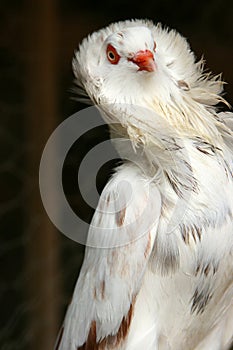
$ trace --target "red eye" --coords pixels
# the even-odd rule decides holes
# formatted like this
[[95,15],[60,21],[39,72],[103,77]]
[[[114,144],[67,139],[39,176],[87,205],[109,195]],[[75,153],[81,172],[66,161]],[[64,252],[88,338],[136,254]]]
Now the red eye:
[[108,61],[112,64],[116,64],[118,63],[120,59],[120,55],[119,55],[114,47],[110,44],[108,44],[106,54],[107,52],[107,57]]

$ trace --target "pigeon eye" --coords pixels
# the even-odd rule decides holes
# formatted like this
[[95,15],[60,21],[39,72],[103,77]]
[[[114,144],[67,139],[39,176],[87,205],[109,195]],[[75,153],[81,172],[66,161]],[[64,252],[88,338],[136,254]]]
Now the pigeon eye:
[[107,57],[108,61],[112,64],[116,64],[118,63],[120,59],[120,55],[119,55],[114,47],[110,44],[108,44],[107,49]]

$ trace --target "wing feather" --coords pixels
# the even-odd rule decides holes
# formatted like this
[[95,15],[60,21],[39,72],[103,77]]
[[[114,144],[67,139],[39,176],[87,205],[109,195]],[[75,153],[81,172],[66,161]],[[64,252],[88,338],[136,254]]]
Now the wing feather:
[[103,191],[89,230],[84,262],[75,289],[72,301],[68,309],[64,324],[64,329],[60,343],[59,350],[98,349],[114,349],[121,343],[125,341],[130,325],[134,310],[134,304],[141,286],[144,274],[151,251],[153,247],[161,205],[160,194],[155,185],[151,184],[142,174],[141,170],[134,166],[120,167],[116,173]]

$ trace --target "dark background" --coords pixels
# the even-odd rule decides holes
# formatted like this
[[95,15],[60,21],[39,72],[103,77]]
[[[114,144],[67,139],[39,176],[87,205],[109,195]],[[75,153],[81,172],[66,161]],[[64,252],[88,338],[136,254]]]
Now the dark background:
[[[0,119],[0,152],[1,156],[0,175],[1,196],[0,213],[0,266],[1,270],[0,297],[1,301],[0,324],[0,349],[5,350],[51,350],[74,286],[83,256],[83,248],[57,232],[44,211],[39,195],[38,180],[38,168],[42,150],[50,134],[59,123],[73,113],[84,107],[70,98],[73,81],[71,62],[74,50],[85,35],[114,21],[133,18],[148,18],[177,29],[188,39],[198,58],[203,54],[207,62],[207,66],[216,74],[223,72],[223,79],[229,83],[226,87],[228,101],[233,103],[233,28],[232,24],[233,12],[233,4],[231,0],[182,1],[164,0],[142,2],[120,0],[116,1],[38,0],[32,1],[2,0],[0,6]],[[77,165],[83,154],[92,144],[103,137],[100,130],[84,139],[81,151],[76,153],[75,146],[67,158],[64,173],[64,183],[67,195],[73,208],[77,208],[88,221],[92,213],[85,207],[76,188]],[[98,187],[102,188],[109,174],[109,169],[105,169],[100,177]]]

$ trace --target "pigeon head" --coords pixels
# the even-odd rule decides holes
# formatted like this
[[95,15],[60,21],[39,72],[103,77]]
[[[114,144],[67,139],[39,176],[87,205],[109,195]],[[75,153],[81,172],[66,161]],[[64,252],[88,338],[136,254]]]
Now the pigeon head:
[[[112,24],[105,28],[95,32],[83,40],[73,59],[73,68],[77,84],[96,105],[115,105],[124,104],[138,106],[152,110],[163,120],[180,132],[186,133],[195,132],[203,135],[209,132],[210,117],[214,114],[214,105],[224,100],[220,94],[223,88],[223,83],[219,77],[215,77],[205,73],[203,61],[196,62],[195,57],[186,39],[174,30],[164,28],[159,24],[155,25],[151,21],[143,20],[131,20]],[[120,116],[120,113],[115,113],[115,116]],[[140,120],[144,122],[145,116]],[[154,120],[150,125],[155,125]]]
[[[142,21],[137,20],[116,23],[106,28],[94,33],[83,41],[75,55],[73,62],[73,67],[75,75],[77,79],[77,84],[83,87],[91,99],[98,103],[138,103],[143,105],[143,99],[148,100],[150,96],[153,98],[157,96],[164,100],[178,88],[177,81],[182,80],[185,74],[182,71],[182,65],[180,59],[190,66],[194,65],[194,58],[185,39],[175,32],[164,29],[159,25],[155,26],[150,21]],[[187,89],[187,84],[183,84]]]

